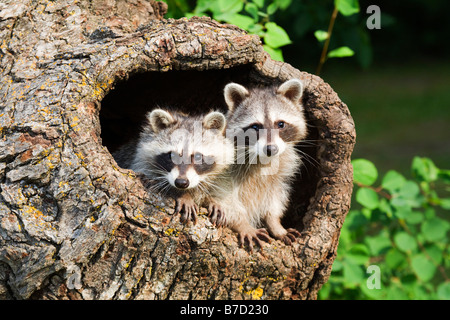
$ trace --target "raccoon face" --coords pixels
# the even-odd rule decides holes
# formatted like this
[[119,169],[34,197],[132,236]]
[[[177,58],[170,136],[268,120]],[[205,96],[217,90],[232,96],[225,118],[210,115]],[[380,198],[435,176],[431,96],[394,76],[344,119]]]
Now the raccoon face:
[[160,109],[156,109],[147,115],[149,124],[143,134],[137,158],[139,158],[136,166],[140,171],[159,182],[161,186],[165,187],[169,185],[175,188],[183,190],[192,189],[209,183],[209,179],[218,173],[223,171],[232,160],[233,148],[229,141],[225,139],[224,134],[226,123],[225,116],[219,112],[211,112],[203,117],[189,117],[176,113],[171,113]]
[[233,136],[238,151],[237,160],[241,159],[238,152],[244,149],[248,154],[248,160],[253,164],[257,158],[263,164],[282,154],[290,145],[294,145],[306,136],[306,125],[303,114],[303,110],[300,100],[303,90],[303,85],[299,80],[293,79],[284,83],[278,88],[255,89],[249,92],[245,87],[234,83],[228,84],[225,88],[225,99],[229,108],[228,119],[228,128],[227,133]]
[[[283,139],[280,130],[283,130],[286,126],[286,122],[282,120],[278,120],[273,123],[269,119],[265,119],[265,123],[256,122],[250,125],[246,128],[244,128],[243,132],[245,136],[249,137],[245,144],[245,147],[248,151],[250,159],[258,159],[262,164],[267,163],[274,157],[281,155],[286,149],[286,143]],[[250,143],[253,139],[254,143]]]
[[162,170],[162,178],[165,178],[170,184],[172,186],[179,189],[189,189],[197,187],[204,179],[204,176],[214,171],[215,165],[215,159],[209,156],[205,156],[199,152],[186,156],[174,151],[163,153],[154,158],[156,166]]

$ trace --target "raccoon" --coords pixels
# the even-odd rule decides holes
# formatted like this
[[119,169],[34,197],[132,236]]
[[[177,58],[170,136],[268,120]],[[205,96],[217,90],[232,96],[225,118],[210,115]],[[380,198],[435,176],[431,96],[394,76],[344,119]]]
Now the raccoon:
[[143,174],[154,182],[152,188],[162,193],[167,194],[176,200],[176,212],[181,214],[180,222],[185,223],[191,220],[196,223],[199,206],[207,206],[212,224],[219,226],[225,223],[223,211],[217,199],[221,198],[220,180],[224,179],[226,170],[233,160],[234,148],[231,142],[225,138],[226,119],[223,113],[213,111],[203,116],[188,116],[182,113],[159,109],[155,109],[147,114],[148,123],[143,128],[138,140],[122,147],[113,155],[120,166]]
[[[282,240],[289,245],[301,234],[295,229],[286,229],[282,226],[280,221],[288,205],[292,179],[301,165],[301,159],[295,148],[296,144],[306,137],[307,129],[301,102],[303,91],[303,83],[299,80],[293,79],[283,83],[278,87],[256,88],[249,90],[241,85],[234,83],[229,83],[224,90],[224,97],[229,109],[227,116],[227,136],[234,141],[236,154],[235,161],[230,172],[234,197],[234,203],[238,203],[241,207],[234,210],[227,210],[226,217],[227,225],[239,233],[239,237],[242,245],[247,241],[251,251],[253,241],[261,247],[261,240],[270,242],[269,232],[272,237]],[[260,228],[263,222],[268,229]]]

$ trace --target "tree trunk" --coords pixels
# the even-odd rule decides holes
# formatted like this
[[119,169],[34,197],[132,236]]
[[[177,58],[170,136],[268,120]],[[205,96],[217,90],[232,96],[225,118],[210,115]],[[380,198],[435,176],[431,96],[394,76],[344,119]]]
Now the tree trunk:
[[[320,288],[328,279],[335,256],[341,227],[349,208],[352,189],[352,170],[350,159],[355,140],[354,124],[346,106],[332,89],[318,77],[297,70],[288,64],[274,61],[263,51],[259,38],[248,34],[234,26],[221,24],[207,18],[168,20],[162,18],[166,10],[165,3],[141,0],[49,1],[16,0],[0,3],[0,299],[315,299]],[[196,225],[182,225],[174,211],[174,201],[149,192],[145,187],[145,181],[131,171],[118,167],[111,154],[118,146],[138,133],[143,114],[156,105],[176,105],[192,113],[225,107],[222,94],[224,85],[231,80],[246,85],[280,83],[293,77],[302,79],[305,84],[304,104],[310,130],[309,140],[316,141],[311,147],[299,146],[310,157],[295,184],[290,208],[283,223],[300,231],[302,235],[292,247],[276,241],[253,253],[239,247],[236,235],[227,228],[216,229],[203,213]]]

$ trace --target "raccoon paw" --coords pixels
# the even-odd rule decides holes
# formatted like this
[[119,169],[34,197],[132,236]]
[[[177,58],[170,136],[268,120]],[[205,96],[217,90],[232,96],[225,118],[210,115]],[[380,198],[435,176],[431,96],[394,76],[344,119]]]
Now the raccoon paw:
[[290,228],[286,230],[287,232],[284,236],[280,237],[280,241],[281,239],[286,245],[290,245],[297,240],[296,239],[296,238],[300,237],[301,234],[296,229]]
[[209,216],[211,223],[217,227],[220,227],[225,225],[226,221],[224,212],[220,205],[214,202],[210,202],[208,209]]
[[186,224],[191,220],[195,225],[197,222],[197,213],[199,210],[198,206],[196,205],[192,199],[179,199],[175,202],[177,202],[175,213],[179,213],[181,214],[180,218],[180,222],[184,224]]
[[263,245],[261,241],[262,240],[269,243],[271,242],[271,239],[267,230],[263,228],[257,229],[253,229],[252,227],[252,229],[242,232],[239,233],[239,238],[240,246],[243,247],[246,242],[248,243],[249,251],[253,253],[253,241],[262,249]]

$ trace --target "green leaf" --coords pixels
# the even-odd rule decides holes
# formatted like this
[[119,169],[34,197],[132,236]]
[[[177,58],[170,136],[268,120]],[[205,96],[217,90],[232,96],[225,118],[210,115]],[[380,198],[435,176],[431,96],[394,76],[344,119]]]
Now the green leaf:
[[327,300],[330,298],[331,288],[332,290],[332,285],[328,283],[325,283],[321,288],[319,292],[318,293],[319,300]]
[[399,250],[400,250],[407,253],[414,251],[416,251],[418,247],[417,244],[416,240],[409,234],[405,232],[401,231],[397,233],[396,233],[394,237],[394,242]]
[[240,12],[243,8],[244,3],[240,0],[218,0],[218,4],[221,11],[221,12],[226,13],[236,13]]
[[395,269],[401,266],[405,261],[405,257],[403,253],[395,248],[391,248],[387,253],[385,257],[385,261],[388,267],[392,269]]
[[364,240],[364,242],[368,245],[370,252],[372,256],[377,256],[383,253],[389,249],[392,248],[392,244],[389,238],[387,231],[382,231],[379,235],[375,236],[367,236]]
[[259,11],[258,10],[258,15],[264,18],[268,18],[268,16],[265,12]]
[[357,190],[356,195],[356,201],[362,205],[372,210],[377,208],[379,205],[379,200],[378,195],[374,190],[367,188],[361,188]]
[[237,26],[242,29],[247,30],[253,25],[254,25],[254,21],[252,18],[245,15],[235,13],[230,15],[225,19],[224,20],[228,23],[233,24]]
[[269,53],[272,59],[275,60],[280,61],[284,61],[281,49],[275,48],[273,48],[267,45],[263,45],[264,50]]
[[392,218],[393,212],[393,210],[388,200],[384,198],[381,198],[379,202],[379,204],[378,208],[381,212],[385,213],[387,217]]
[[359,12],[359,5],[358,0],[335,0],[335,5],[339,12],[345,16],[353,15],[354,14]]
[[364,159],[356,159],[351,161],[353,168],[353,177],[355,182],[368,186],[372,185],[376,180],[378,176],[378,172],[374,164],[368,160]]
[[408,297],[405,291],[404,292],[404,288],[400,287],[397,285],[393,285],[387,288],[387,292],[386,299],[389,300],[404,300],[408,298]]
[[185,17],[189,19],[195,16],[198,17],[207,16],[207,14],[199,12],[200,13],[185,13]]
[[355,287],[355,286],[360,284],[364,281],[365,277],[365,274],[361,266],[361,265],[350,262],[352,261],[346,260],[343,264],[343,277],[346,284],[350,287]]
[[262,8],[264,5],[264,0],[252,0],[254,4],[255,3],[259,8]]
[[421,232],[425,239],[431,242],[439,241],[445,237],[447,232],[449,229],[449,223],[439,218],[436,217],[426,221],[422,224],[421,231]]
[[444,300],[450,300],[450,282],[447,282],[440,284],[437,289],[437,295],[439,299]]
[[211,8],[211,1],[207,0],[198,0],[196,6],[194,10],[194,13],[202,13],[206,11]]
[[261,37],[265,34],[263,30],[263,26],[260,24],[254,24],[250,26],[247,31],[253,34],[255,34]]
[[429,207],[427,208],[426,208],[424,213],[425,219],[432,219],[436,217],[436,212],[434,208],[433,207]]
[[327,55],[328,58],[338,58],[349,57],[354,55],[354,51],[348,47],[344,46],[330,51]]
[[399,219],[403,219],[404,220],[412,213],[412,209],[408,206],[401,206],[399,207],[393,207],[395,208],[394,212],[395,216]]
[[405,206],[414,207],[420,207],[423,201],[424,201],[424,197],[420,193],[420,189],[418,185],[413,181],[406,181],[404,185],[400,189],[398,193],[394,194],[391,200],[391,204],[396,207],[401,207]]
[[348,214],[345,220],[345,227],[353,231],[359,228],[367,225],[368,221],[368,219],[360,212],[362,211],[355,210],[351,210]]
[[278,7],[277,3],[273,2],[275,3],[271,3],[267,8],[267,14],[270,15],[274,14],[277,11]]
[[443,198],[445,199],[440,199],[439,204],[443,209],[450,210],[450,198]]
[[414,176],[423,181],[430,182],[437,180],[438,176],[439,169],[437,168],[431,159],[423,157],[419,157],[415,156],[413,160],[412,165],[412,172]]
[[409,299],[420,300],[430,300],[430,295],[425,287],[425,286],[420,284],[416,281],[412,286],[410,291],[412,294],[413,295],[409,297]]
[[280,8],[283,10],[284,10],[290,6],[292,2],[292,0],[275,0],[275,2],[278,6]]
[[444,250],[439,246],[435,244],[426,244],[425,246],[425,250],[428,255],[435,264],[439,265],[441,264],[444,257]]
[[338,271],[342,270],[343,266],[342,262],[336,259],[333,263],[332,267],[332,271],[334,272],[338,272]]
[[269,22],[265,24],[267,31],[264,37],[264,40],[267,45],[275,49],[288,44],[292,43],[288,35],[285,30],[273,22]]
[[382,286],[382,289],[369,289],[367,285],[361,285],[360,288],[361,292],[368,297],[364,297],[361,299],[369,299],[380,300],[385,298],[386,291]]
[[251,15],[256,23],[259,19],[258,12],[258,6],[257,8],[256,4],[250,2],[245,5],[245,11]]
[[425,218],[422,212],[416,211],[411,211],[406,217],[406,222],[410,224],[418,224],[422,222],[423,222],[424,218]]
[[443,180],[444,183],[450,184],[450,170],[445,170],[439,169],[438,173],[438,177]]
[[320,30],[318,30],[314,32],[314,35],[319,42],[325,41],[328,37],[328,32],[326,31]]
[[381,184],[384,189],[388,191],[392,194],[399,191],[403,186],[405,184],[406,180],[403,175],[402,175],[396,171],[392,170],[389,170],[383,178]]
[[407,199],[415,199],[420,193],[420,189],[418,185],[413,181],[406,181],[399,191],[399,196],[403,197]]
[[346,253],[345,258],[350,260],[354,263],[357,264],[362,265],[366,264],[369,260],[369,250],[367,246],[363,244],[359,243],[353,245],[350,250]]
[[436,270],[436,266],[423,254],[422,253],[415,255],[411,260],[411,266],[415,274],[423,281],[430,281],[434,276]]

